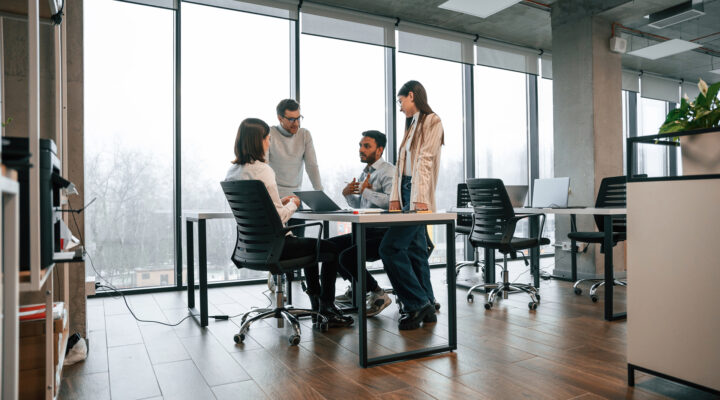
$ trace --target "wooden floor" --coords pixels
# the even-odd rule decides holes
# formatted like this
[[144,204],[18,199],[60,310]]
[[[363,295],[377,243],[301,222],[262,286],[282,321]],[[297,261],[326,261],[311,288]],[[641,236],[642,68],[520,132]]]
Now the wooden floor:
[[[191,319],[175,327],[135,321],[120,298],[89,299],[88,303],[89,357],[85,362],[64,368],[60,399],[259,399],[515,399],[522,398],[567,399],[633,398],[642,399],[709,399],[709,395],[665,380],[638,373],[635,389],[626,385],[626,322],[605,322],[602,318],[603,298],[593,304],[587,296],[575,296],[569,283],[551,280],[541,284],[542,302],[537,311],[528,311],[526,294],[513,294],[490,311],[484,310],[482,295],[477,295],[474,304],[467,304],[464,289],[457,290],[458,330],[458,351],[423,359],[363,369],[358,366],[356,329],[335,329],[322,333],[312,330],[309,321],[305,321],[300,346],[288,346],[289,328],[278,329],[274,320],[254,324],[244,345],[235,345],[231,337],[238,331],[239,317],[229,321],[211,321],[208,329],[202,329]],[[371,356],[410,349],[445,341],[447,336],[446,296],[444,270],[432,270],[436,295],[443,306],[437,323],[414,331],[400,333],[397,329],[397,309],[394,304],[377,317],[368,320]],[[131,296],[127,298],[139,318],[175,322],[187,315],[185,292],[173,292]],[[209,293],[210,314],[235,315],[255,307],[266,307],[269,301],[262,293],[266,285],[211,289]],[[307,298],[298,288],[294,292],[296,306],[308,306]],[[616,310],[624,309],[625,289],[617,289]],[[474,271],[465,271],[459,281],[474,279]],[[338,279],[338,291],[344,290],[346,284]],[[378,276],[382,286],[387,284],[386,276]]]

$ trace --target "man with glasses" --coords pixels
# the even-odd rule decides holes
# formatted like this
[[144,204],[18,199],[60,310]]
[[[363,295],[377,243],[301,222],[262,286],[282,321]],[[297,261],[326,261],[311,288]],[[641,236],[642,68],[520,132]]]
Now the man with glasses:
[[[275,173],[280,198],[288,196],[295,196],[294,192],[301,189],[303,178],[303,164],[312,184],[314,190],[323,190],[316,154],[310,132],[306,129],[299,126],[303,117],[300,113],[299,103],[292,99],[285,99],[280,101],[276,108],[279,125],[270,127],[270,144],[267,157],[268,163]],[[305,227],[293,229],[293,234],[300,237],[304,235]],[[277,283],[273,281],[272,275],[268,276],[268,286],[272,291]],[[304,220],[290,219],[287,225],[295,225],[305,223]]]
[[310,132],[306,129],[299,126],[303,117],[300,113],[300,106],[295,100],[286,99],[279,102],[276,109],[279,124],[270,128],[271,139],[268,154],[268,163],[275,173],[280,197],[294,195],[294,192],[301,189],[303,177],[303,164],[312,184],[314,190],[323,190],[316,154]]

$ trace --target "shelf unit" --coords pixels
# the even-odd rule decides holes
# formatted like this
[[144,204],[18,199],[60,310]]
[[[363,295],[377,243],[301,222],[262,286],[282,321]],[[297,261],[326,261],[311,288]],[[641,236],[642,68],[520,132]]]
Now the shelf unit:
[[[60,274],[58,281],[63,285],[62,295],[68,320],[63,329],[62,341],[58,346],[58,360],[53,360],[53,325],[52,312],[45,321],[45,399],[54,399],[57,395],[69,330],[69,271],[67,262],[81,260],[56,254],[56,262],[44,269],[40,267],[40,177],[38,168],[29,168],[29,180],[30,270],[18,273],[18,237],[11,238],[4,235],[2,248],[4,289],[2,293],[4,311],[3,332],[11,335],[3,335],[2,359],[14,359],[14,366],[3,363],[1,395],[3,399],[16,399],[18,395],[18,350],[19,322],[17,316],[19,292],[41,292],[47,309],[51,311],[56,289],[54,285],[55,274]],[[27,111],[30,164],[39,166],[40,117],[41,113],[40,94],[40,24],[50,24],[47,3],[40,0],[25,0],[26,9],[21,1],[3,4],[0,8],[4,13],[0,17],[27,20],[28,72],[28,107]],[[66,137],[67,133],[67,51],[66,40],[67,24],[64,19],[62,23],[53,26],[54,41],[55,95],[55,141],[57,145],[57,153],[66,171],[67,161]],[[3,179],[3,208],[5,209],[5,181]],[[64,4],[64,12],[66,17],[68,4]],[[13,341],[14,346],[5,346],[9,341]],[[7,260],[14,257],[15,261],[10,264]],[[14,268],[7,267],[14,264]]]

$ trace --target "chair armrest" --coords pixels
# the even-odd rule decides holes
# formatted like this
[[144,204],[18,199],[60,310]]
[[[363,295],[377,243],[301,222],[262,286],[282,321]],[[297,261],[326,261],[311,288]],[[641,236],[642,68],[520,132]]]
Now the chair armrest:
[[546,216],[544,213],[521,214],[516,215],[508,220],[508,223],[502,239],[502,243],[509,244],[514,236],[514,232],[516,228],[517,222],[523,219],[535,216],[540,216],[542,219],[538,230],[538,234],[536,238],[539,244],[542,237]]
[[281,232],[288,232],[293,229],[301,227],[318,226],[319,228],[318,236],[316,242],[316,263],[319,259],[320,249],[320,242],[322,237],[323,229],[323,222],[317,221],[313,222],[288,226],[282,229]]

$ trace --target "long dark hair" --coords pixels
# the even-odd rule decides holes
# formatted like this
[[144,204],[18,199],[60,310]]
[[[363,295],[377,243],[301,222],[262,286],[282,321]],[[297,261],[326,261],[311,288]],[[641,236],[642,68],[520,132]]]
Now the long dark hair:
[[236,136],[234,148],[234,153],[236,157],[231,163],[242,165],[256,161],[265,162],[264,156],[263,141],[269,134],[269,126],[263,120],[255,118],[246,118],[240,125]]
[[[407,96],[412,91],[414,95],[413,102],[420,113],[418,124],[422,123],[427,115],[433,113],[433,111],[429,105],[427,99],[427,92],[421,83],[414,80],[410,80],[403,85],[398,92],[397,96]],[[406,124],[405,129],[407,130],[412,122],[412,116],[407,118],[406,119]]]

